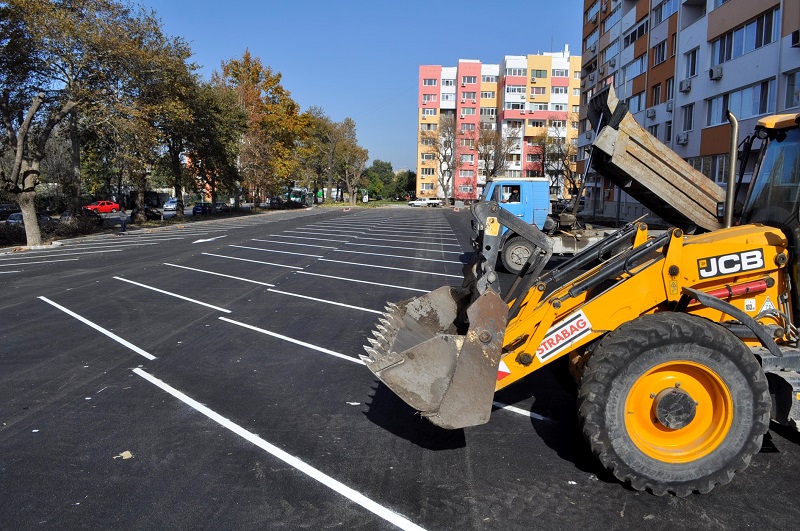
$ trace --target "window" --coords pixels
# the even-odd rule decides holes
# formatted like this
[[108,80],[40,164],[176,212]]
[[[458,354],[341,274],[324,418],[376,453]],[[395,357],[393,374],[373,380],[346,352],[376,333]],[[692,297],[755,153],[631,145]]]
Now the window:
[[531,77],[534,78],[547,78],[548,74],[546,70],[531,70]]
[[575,121],[572,121],[571,124],[571,128],[574,130],[578,130],[579,128],[579,122]]
[[422,111],[422,115],[425,116],[434,116],[438,113],[436,108],[423,108]]
[[496,109],[493,107],[483,107],[481,108],[480,109],[480,116],[492,117],[496,116]]
[[523,126],[523,122],[518,120],[510,120],[506,122],[506,126],[509,128],[514,129],[518,129],[522,127]]
[[672,132],[672,121],[666,121],[664,125],[665,125],[664,132],[664,137],[663,141],[669,143],[671,142]]
[[551,88],[551,93],[554,94],[567,94],[569,88],[565,87],[554,86],[552,87]]
[[526,86],[524,85],[507,85],[504,91],[508,94],[525,94],[526,92]]
[[652,106],[654,106],[660,104],[662,100],[661,99],[661,86],[659,83],[658,85],[654,85],[651,90],[652,98]]
[[432,78],[426,78],[424,79],[423,80],[423,86],[437,86],[438,84],[438,79]]
[[761,15],[750,22],[723,35],[712,42],[712,65],[718,65],[776,41],[779,37],[780,9],[773,9]]
[[730,110],[739,119],[744,119],[775,112],[775,81],[772,79],[706,100],[708,112],[706,122],[708,126],[718,125],[728,123],[726,109]]
[[719,7],[728,1],[729,0],[714,0],[713,5],[713,9],[715,9]]
[[423,94],[423,102],[433,102],[437,101],[437,95],[435,94]]
[[579,113],[580,111],[580,106],[578,105],[573,105],[572,108],[572,112],[575,113]]
[[527,68],[508,68],[507,67],[505,76],[518,76],[523,77],[527,75]]
[[473,193],[473,186],[469,185],[459,185],[459,191],[462,193],[469,194]]
[[629,80],[645,72],[646,68],[646,54],[644,54],[629,63],[623,68],[625,79]]
[[434,146],[435,144],[435,139],[431,138],[424,138],[421,140],[421,144],[425,146]]
[[438,128],[438,124],[433,124],[425,123],[420,125],[420,130],[423,131],[436,131]]
[[653,66],[660,64],[666,61],[667,55],[667,41],[662,41],[662,42],[653,47]]
[[628,106],[630,113],[635,113],[645,109],[645,92],[641,92],[628,99]]
[[546,87],[540,86],[533,86],[535,87],[531,87],[531,95],[533,96],[546,94]]
[[462,76],[462,82],[461,80],[462,85],[467,84],[474,84],[478,81],[476,76]]
[[432,161],[436,160],[436,155],[433,153],[422,153],[421,156],[421,160],[424,161]]
[[470,170],[462,169],[459,172],[459,177],[466,178],[473,178],[475,173],[474,170]]
[[573,72],[573,78],[576,79],[580,79],[581,77],[581,71],[579,70]]
[[461,114],[462,116],[469,115],[475,115],[476,113],[476,109],[471,107],[464,107],[462,108],[461,109]]
[[595,1],[585,12],[584,24],[590,22],[593,17],[599,13],[600,6],[598,1]]
[[545,122],[542,120],[528,120],[528,125],[529,127],[540,128],[545,126]]
[[527,154],[526,157],[526,162],[541,162],[542,158],[540,154]]
[[442,101],[455,101],[455,96],[457,96],[453,93],[443,93],[441,96]]
[[619,39],[615,39],[605,48],[601,52],[599,61],[601,64],[605,63],[614,57],[618,55],[620,50],[619,45],[620,42]]
[[788,74],[787,77],[786,108],[800,106],[800,71],[799,71]]
[[496,124],[495,122],[491,122],[485,121],[486,122],[481,122],[480,127],[483,130],[496,130]]
[[475,124],[473,123],[462,123],[460,128],[462,132],[467,132],[474,131],[475,129]]
[[694,103],[687,105],[682,107],[683,131],[689,131],[693,130],[694,110]]
[[666,101],[669,101],[674,99],[674,77],[672,77],[666,80]]
[[483,99],[491,99],[496,97],[496,92],[494,91],[482,91],[479,96]]
[[678,5],[678,0],[665,0],[653,9],[652,14],[653,27],[659,24],[677,11]]
[[497,76],[493,75],[483,75],[482,78],[482,82],[485,83],[496,83],[497,81]]
[[455,79],[443,79],[442,82],[442,86],[446,86],[450,87],[451,86],[455,86]]
[[[590,50],[591,46],[597,43],[599,36],[599,29],[596,29],[590,33],[586,38],[584,42],[584,51]],[[560,77],[566,77],[565,75]]]
[[562,120],[551,120],[550,122],[550,126],[551,128],[560,129],[564,128],[565,124],[566,123]]
[[533,103],[531,106],[532,110],[537,111],[545,111],[549,109],[549,105],[546,103]]
[[549,106],[549,110],[558,111],[566,111],[567,107],[567,105],[566,104],[558,103],[551,103]]
[[521,170],[506,170],[506,177],[513,178],[520,178],[521,174]]
[[467,147],[469,148],[474,147],[475,141],[473,138],[464,138],[460,139],[459,144],[463,147]]
[[575,97],[579,97],[580,95],[580,88],[573,88],[572,92],[572,96]]
[[541,170],[536,169],[538,170],[526,170],[526,177],[541,177],[543,176]]
[[473,100],[477,99],[476,98],[476,92],[473,91],[469,92],[463,92],[461,96],[462,99]]
[[552,69],[552,77],[569,77],[569,71],[565,69]]
[[685,78],[693,77],[697,75],[697,66],[698,48],[696,48],[684,54],[685,60]]
[[434,183],[421,183],[420,185],[420,189],[424,191],[432,191],[434,188]]
[[461,163],[473,164],[474,162],[474,154],[461,154],[459,159]]
[[524,110],[525,108],[525,103],[523,102],[506,102],[504,106],[505,110]]
[[424,167],[426,168],[421,168],[421,175],[424,176],[431,176],[435,175],[435,168],[429,167]]
[[653,136],[658,139],[659,125],[660,124],[656,124],[648,127],[648,132]]
[[621,10],[618,5],[603,21],[602,28],[602,32],[605,33],[611,29],[616,23],[620,21],[621,17]]
[[623,38],[623,48],[626,48],[631,45],[637,40],[642,37],[646,34],[649,28],[649,22],[647,20],[637,26],[627,33]]

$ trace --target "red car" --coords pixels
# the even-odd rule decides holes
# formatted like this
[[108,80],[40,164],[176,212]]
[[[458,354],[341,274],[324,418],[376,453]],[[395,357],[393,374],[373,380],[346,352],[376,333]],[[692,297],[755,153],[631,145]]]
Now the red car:
[[106,213],[111,212],[113,213],[119,211],[120,205],[114,202],[110,201],[96,201],[92,203],[83,207],[84,208],[99,213]]

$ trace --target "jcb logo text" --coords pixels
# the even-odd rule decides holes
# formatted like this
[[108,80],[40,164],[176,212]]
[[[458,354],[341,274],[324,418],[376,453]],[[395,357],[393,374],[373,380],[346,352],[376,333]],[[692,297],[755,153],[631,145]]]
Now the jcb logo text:
[[758,249],[737,253],[713,257],[698,260],[699,275],[702,279],[759,269],[764,267],[764,258],[762,249]]

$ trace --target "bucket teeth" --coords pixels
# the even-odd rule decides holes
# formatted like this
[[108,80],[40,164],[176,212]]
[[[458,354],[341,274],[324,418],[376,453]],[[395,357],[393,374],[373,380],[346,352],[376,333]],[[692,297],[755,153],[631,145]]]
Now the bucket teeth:
[[377,339],[368,338],[368,340],[372,346],[376,349],[381,349],[384,351],[388,351],[389,345],[386,340],[381,338]]
[[368,356],[361,356],[362,360],[366,362],[373,362],[378,360],[382,358],[383,354],[379,351],[373,348],[366,346],[364,346],[365,351],[370,355]]

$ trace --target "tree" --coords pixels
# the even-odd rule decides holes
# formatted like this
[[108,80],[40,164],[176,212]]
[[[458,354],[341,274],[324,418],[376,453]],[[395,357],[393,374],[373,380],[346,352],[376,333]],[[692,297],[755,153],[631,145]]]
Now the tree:
[[358,188],[362,181],[367,162],[369,158],[368,151],[354,142],[348,142],[341,151],[340,156],[340,161],[343,180],[347,189],[349,198],[349,202],[352,206],[356,204],[357,194]]
[[421,137],[433,154],[438,167],[437,178],[439,187],[442,191],[445,199],[450,198],[453,180],[453,173],[457,167],[456,154],[456,147],[460,135],[457,125],[455,114],[451,113],[445,113],[440,115],[437,131],[422,131]]
[[551,182],[551,187],[562,191],[566,189],[570,196],[578,193],[582,185],[582,175],[577,172],[575,162],[578,148],[567,138],[567,129],[571,120],[565,120],[560,116],[553,116],[548,121],[548,126],[541,134],[531,138],[531,142],[534,146],[534,152],[539,155],[540,161],[535,162],[535,170],[540,171],[542,176],[547,176]]
[[50,0],[7,0],[0,5],[0,81],[0,120],[3,137],[3,149],[11,152],[13,161],[8,171],[0,170],[1,185],[21,207],[29,246],[41,243],[41,235],[35,212],[34,201],[46,144],[58,124],[72,113],[85,112],[102,102],[115,99],[119,89],[133,86],[130,82],[135,73],[149,70],[163,49],[165,40],[158,21],[153,14],[134,9],[113,0],[73,0],[67,3]]
[[504,174],[508,164],[508,157],[513,150],[517,148],[521,135],[521,128],[509,127],[504,130],[488,129],[481,128],[478,133],[478,137],[476,143],[476,147],[479,163],[479,167],[483,169],[487,180]]

